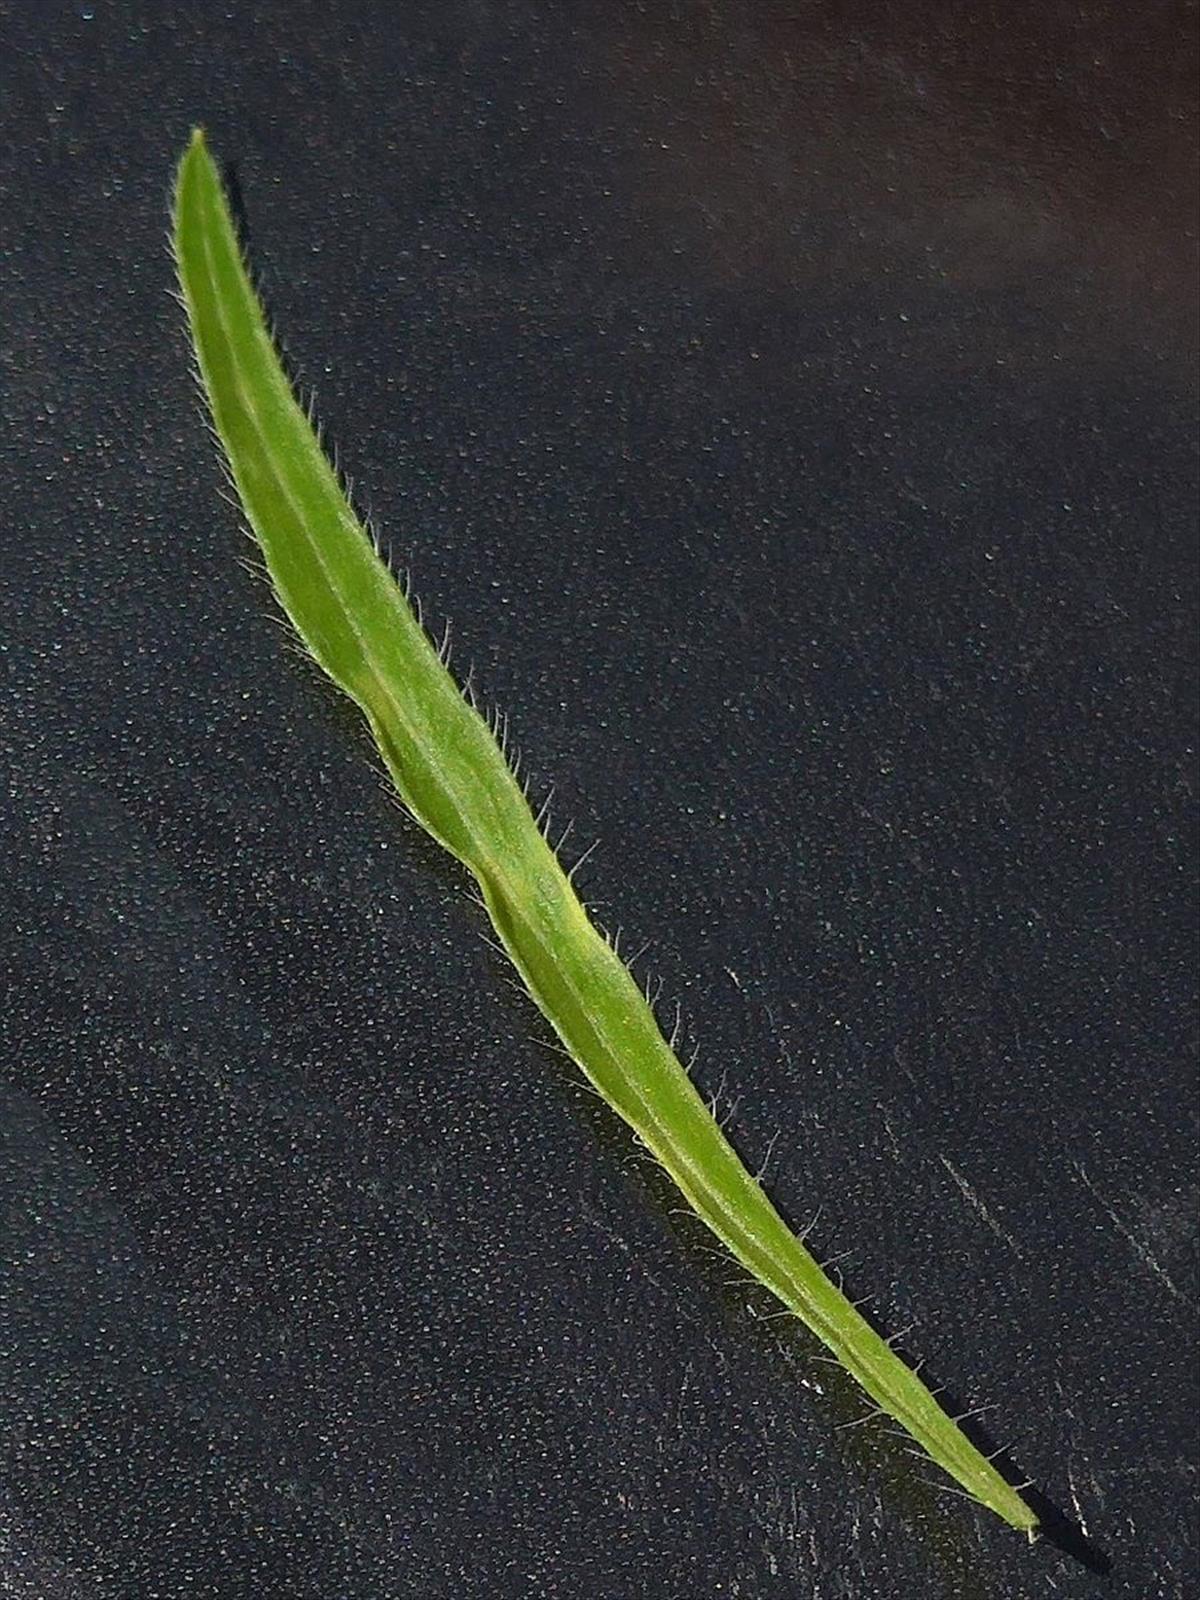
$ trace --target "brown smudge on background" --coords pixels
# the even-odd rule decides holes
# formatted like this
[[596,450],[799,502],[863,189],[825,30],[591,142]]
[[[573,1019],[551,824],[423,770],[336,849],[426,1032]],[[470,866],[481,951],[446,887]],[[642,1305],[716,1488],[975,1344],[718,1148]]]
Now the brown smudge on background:
[[641,225],[612,247],[640,272],[673,274],[720,289],[753,279],[760,287],[797,291],[833,280],[845,287],[938,279],[952,289],[1002,294],[1008,287],[1097,322],[1096,343],[1111,351],[1114,339],[1163,344],[1190,362],[1197,338],[1196,33],[1194,13],[1174,5],[1121,22],[1072,9],[903,7],[866,23],[837,6],[748,21],[701,11],[693,28],[632,11],[597,31],[611,70],[610,92],[641,105],[621,119],[641,132],[641,142],[618,168]]

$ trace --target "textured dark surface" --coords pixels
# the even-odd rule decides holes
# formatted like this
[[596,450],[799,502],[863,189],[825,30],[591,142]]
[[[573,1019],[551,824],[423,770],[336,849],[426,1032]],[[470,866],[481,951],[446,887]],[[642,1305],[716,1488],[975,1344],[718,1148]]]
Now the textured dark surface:
[[[0,1590],[24,1600],[257,1597],[635,1600],[1180,1596],[1195,1592],[1193,1328],[1197,1294],[1193,975],[1196,427],[1193,6],[800,7],[409,4],[104,5],[3,4],[2,512],[4,1137]],[[922,1486],[918,1467],[859,1416],[859,1401],[709,1255],[609,1117],[578,1089],[486,948],[460,880],[386,802],[354,718],[286,648],[237,530],[193,396],[164,245],[169,169],[196,119],[235,168],[255,261],[297,367],[430,615],[444,616],[581,845],[600,835],[581,885],[681,1002],[740,1149],[767,1169],[778,1202],[844,1265],[848,1283],[966,1405],[1078,1531],[1033,1549],[962,1501]]]

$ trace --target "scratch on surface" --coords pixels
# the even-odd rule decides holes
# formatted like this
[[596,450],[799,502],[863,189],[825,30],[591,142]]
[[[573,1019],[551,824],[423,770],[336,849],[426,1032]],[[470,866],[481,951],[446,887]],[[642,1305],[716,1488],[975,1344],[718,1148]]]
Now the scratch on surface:
[[1188,1297],[1175,1285],[1169,1274],[1144,1243],[1122,1218],[1107,1199],[1099,1192],[1081,1164],[1077,1162],[1073,1164],[1082,1182],[1111,1220],[1114,1226],[1130,1245],[1136,1255],[1164,1285],[1172,1296],[1184,1304],[1190,1304]]
[[691,1384],[695,1364],[693,1360],[689,1360],[686,1364],[675,1400],[676,1427],[681,1436],[686,1435],[686,1424],[684,1416],[684,1407]]
[[[627,1256],[634,1256],[628,1241],[618,1231],[609,1227],[592,1212],[591,1219],[598,1231],[618,1246],[621,1252]],[[669,1297],[671,1291],[645,1265],[643,1261],[634,1260],[634,1265],[642,1277],[650,1283],[664,1299]]]
[[977,1213],[994,1234],[1009,1246],[1020,1259],[1025,1259],[1025,1254],[1018,1242],[996,1219],[966,1179],[950,1161],[943,1156],[939,1156],[939,1160],[956,1184],[968,1203]]
[[1067,1470],[1067,1476],[1071,1499],[1075,1510],[1079,1527],[1085,1538],[1090,1538],[1090,1532],[1079,1497],[1070,1461],[1068,1459]]
[[[1060,1379],[1055,1376],[1054,1384],[1058,1394],[1064,1416],[1068,1419],[1066,1471],[1070,1495],[1079,1527],[1085,1538],[1091,1538],[1091,1533],[1084,1512],[1073,1470],[1073,1460],[1075,1453],[1075,1441],[1074,1426],[1077,1422],[1076,1414]],[[1094,1469],[1089,1466],[1087,1472],[1090,1482],[1094,1507],[1102,1511],[1105,1504],[1105,1495],[1098,1480]]]

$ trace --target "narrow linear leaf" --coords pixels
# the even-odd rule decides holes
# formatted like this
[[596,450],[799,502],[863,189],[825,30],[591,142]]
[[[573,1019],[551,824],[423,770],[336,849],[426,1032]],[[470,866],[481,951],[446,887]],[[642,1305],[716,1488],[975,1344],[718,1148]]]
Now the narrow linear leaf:
[[817,1335],[882,1410],[898,1421],[967,1494],[1031,1537],[1038,1523],[1030,1508],[945,1412],[919,1378],[847,1300],[780,1216],[732,1147],[668,1043],[636,979],[590,920],[532,812],[495,736],[457,685],[352,509],[283,370],[245,266],[222,186],[200,130],[196,131],[177,171],[173,238],[182,293],[215,429],[280,602],[314,659],[363,712],[400,797],[415,817],[472,874],[502,945],[571,1058],[662,1164],[698,1215],[746,1268]]

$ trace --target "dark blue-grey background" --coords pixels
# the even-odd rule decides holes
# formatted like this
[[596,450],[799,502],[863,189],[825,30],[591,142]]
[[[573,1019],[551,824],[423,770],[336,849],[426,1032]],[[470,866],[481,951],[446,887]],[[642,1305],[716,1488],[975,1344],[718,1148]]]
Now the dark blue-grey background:
[[[1160,1597],[1195,1594],[1193,1323],[1197,1297],[1193,959],[1196,631],[1195,6],[555,4],[7,4],[2,23],[0,756],[4,781],[0,1588],[21,1600],[214,1597],[625,1600]],[[355,718],[289,650],[237,527],[193,393],[165,246],[170,168],[197,119],[232,166],[257,267],[290,354],[368,508],[494,703],[581,846],[600,837],[580,885],[682,1007],[735,1141],[781,1204],[863,1296],[961,1406],[995,1404],[982,1423],[1063,1517],[1062,1543],[1035,1548],[946,1493],[860,1415],[859,1400],[712,1255],[618,1126],[580,1089],[484,944],[462,880],[388,803]]]

